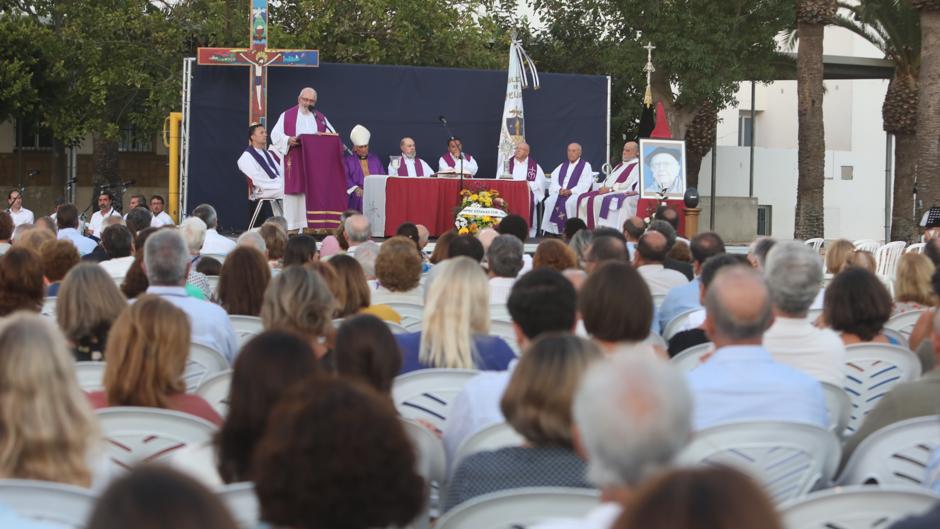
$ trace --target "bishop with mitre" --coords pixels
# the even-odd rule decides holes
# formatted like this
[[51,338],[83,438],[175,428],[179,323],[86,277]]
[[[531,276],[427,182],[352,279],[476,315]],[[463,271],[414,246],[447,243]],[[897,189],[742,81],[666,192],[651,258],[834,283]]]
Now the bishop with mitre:
[[384,174],[383,166],[377,155],[369,152],[369,145],[371,134],[364,126],[357,124],[351,131],[350,138],[353,145],[353,153],[346,155],[344,162],[346,174],[348,202],[348,208],[362,212],[364,185],[364,176]]

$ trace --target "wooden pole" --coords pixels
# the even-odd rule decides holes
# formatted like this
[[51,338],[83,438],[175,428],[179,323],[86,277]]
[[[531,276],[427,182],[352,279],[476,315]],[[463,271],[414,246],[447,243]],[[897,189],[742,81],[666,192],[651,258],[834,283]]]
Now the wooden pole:
[[685,208],[685,232],[684,236],[688,239],[690,239],[696,235],[699,231],[699,216],[701,212],[701,208]]

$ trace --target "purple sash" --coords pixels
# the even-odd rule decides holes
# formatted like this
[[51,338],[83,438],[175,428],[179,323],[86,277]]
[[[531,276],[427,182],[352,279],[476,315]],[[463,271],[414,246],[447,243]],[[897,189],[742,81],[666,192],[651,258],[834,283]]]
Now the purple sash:
[[[537,163],[532,157],[528,157],[527,162],[527,170],[526,177],[527,181],[532,182],[536,180],[537,174]],[[515,157],[511,157],[509,164],[509,171],[511,175],[514,170],[515,161]]]
[[[624,200],[628,197],[637,195],[637,193],[632,191],[627,192],[609,193],[602,198],[601,209],[599,215],[601,219],[608,219],[612,206],[613,199],[615,198],[619,199],[618,206],[622,204]],[[591,212],[589,212],[590,217]]]
[[[296,128],[297,116],[299,112],[299,105],[290,108],[285,111],[284,128],[284,132],[287,136],[296,137]],[[323,114],[316,110],[314,110],[314,115],[317,125],[317,131],[322,133],[327,131],[326,120]]]
[[[563,167],[559,175],[559,186],[564,189],[570,189],[577,186],[585,166],[585,160],[582,158],[575,167],[571,176],[573,180],[566,182],[568,169],[570,165],[569,161],[564,162]],[[560,233],[564,231],[564,225],[567,219],[566,208],[566,204],[571,195],[563,196],[559,194],[556,198],[556,202],[551,215],[550,221],[555,223]]]
[[[452,168],[456,168],[457,163],[449,151],[442,156],[447,165]],[[472,160],[472,156],[466,153],[464,153],[465,158],[468,162]]]
[[[416,176],[420,177],[424,176],[423,165],[420,158],[416,157],[415,156],[414,161]],[[405,161],[405,156],[400,157],[400,162],[398,170],[398,176],[409,176],[407,168]]]
[[278,164],[269,152],[268,150],[263,150],[264,156],[262,156],[253,146],[247,147],[245,152],[248,152],[271,179],[277,179],[280,174]]

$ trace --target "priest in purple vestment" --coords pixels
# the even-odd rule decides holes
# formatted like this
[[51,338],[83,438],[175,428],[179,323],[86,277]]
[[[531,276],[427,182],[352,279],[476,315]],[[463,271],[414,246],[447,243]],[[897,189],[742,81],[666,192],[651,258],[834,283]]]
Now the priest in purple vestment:
[[382,165],[378,156],[369,152],[369,145],[371,134],[364,126],[357,124],[352,130],[350,136],[354,152],[345,156],[344,162],[346,174],[346,182],[348,198],[348,209],[353,209],[362,212],[364,185],[365,176],[380,174],[384,174]]
[[541,229],[547,233],[560,234],[564,232],[564,227],[566,220],[577,216],[577,205],[579,196],[592,188],[593,174],[591,164],[582,158],[582,147],[577,143],[571,143],[567,149],[567,160],[558,166],[551,174],[549,185],[549,195],[546,199]]

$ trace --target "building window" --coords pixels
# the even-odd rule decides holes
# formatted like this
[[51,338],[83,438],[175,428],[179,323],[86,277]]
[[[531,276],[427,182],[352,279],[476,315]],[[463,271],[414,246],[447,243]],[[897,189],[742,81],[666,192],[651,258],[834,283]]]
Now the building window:
[[149,134],[141,134],[132,124],[122,129],[119,144],[119,152],[133,152],[148,153],[153,152],[153,137]]
[[51,150],[53,145],[53,139],[50,131],[35,124],[22,121],[17,121],[17,127],[15,144],[17,149],[28,151],[32,151]]
[[753,129],[753,114],[749,111],[742,111],[739,117],[739,123],[738,146],[747,147],[751,147],[751,136]]

